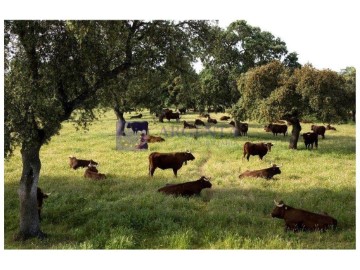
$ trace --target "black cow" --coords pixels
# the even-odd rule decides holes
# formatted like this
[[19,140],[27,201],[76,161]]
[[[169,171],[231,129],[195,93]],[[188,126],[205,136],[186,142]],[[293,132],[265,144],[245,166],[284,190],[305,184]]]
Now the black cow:
[[216,119],[212,119],[209,115],[207,121],[209,123],[217,124],[217,120]]
[[41,212],[43,204],[43,200],[47,198],[51,194],[49,193],[43,193],[41,189],[42,188],[37,187],[37,198],[38,214],[38,215],[40,222],[42,218],[41,217]]
[[165,117],[169,122],[171,119],[175,119],[178,122],[180,118],[180,114],[177,112],[173,113],[172,111],[169,111],[165,112]]
[[181,196],[187,196],[200,195],[201,190],[205,188],[210,188],[213,186],[210,182],[210,178],[204,177],[206,176],[201,176],[201,178],[195,181],[185,182],[187,183],[173,184],[167,185],[157,190],[160,192],[170,195]]
[[272,132],[274,136],[275,135],[277,136],[278,133],[282,133],[285,137],[285,135],[287,132],[287,127],[288,129],[287,125],[271,124],[268,125],[264,127],[264,128],[266,132]]
[[129,128],[131,128],[133,131],[133,133],[137,134],[138,131],[143,131],[144,129],[147,135],[148,133],[148,123],[147,121],[143,121],[141,122],[128,122],[126,127]]
[[179,108],[179,110],[180,114],[185,114],[187,109],[183,107],[184,108]]
[[271,151],[271,147],[275,145],[271,143],[256,143],[246,142],[243,147],[243,159],[246,155],[247,160],[249,161],[250,154],[251,155],[258,155],[261,160],[262,160],[263,156],[265,156],[269,150],[269,152]]
[[92,160],[87,160],[77,159],[77,158],[73,156],[69,156],[69,164],[70,168],[77,169],[81,167],[84,168],[89,166],[89,164],[96,165],[94,166],[98,165],[98,163]]
[[337,226],[337,220],[330,216],[326,214],[319,214],[300,209],[297,209],[287,205],[282,201],[278,202],[274,201],[276,207],[275,207],[270,215],[274,218],[284,219],[285,223],[285,230],[294,230],[292,231],[306,230],[313,231],[318,230],[323,231],[331,228],[335,229]]
[[227,116],[224,116],[220,117],[221,122],[222,121],[226,121],[230,119],[232,117]]
[[326,126],[326,130],[335,130],[336,132],[336,128],[332,126],[329,124]]
[[321,135],[324,140],[325,138],[325,132],[326,130],[325,126],[321,126],[311,125],[311,130],[315,132],[313,133],[318,133],[316,134]]
[[202,120],[198,119],[196,119],[194,124],[196,125],[200,125],[205,126],[205,124]]
[[189,122],[184,121],[184,130],[186,128],[193,129],[197,129],[196,125],[188,123]]
[[271,167],[264,169],[257,170],[251,171],[248,170],[239,175],[239,178],[250,177],[260,178],[271,179],[274,175],[281,174],[280,166],[278,166],[275,164],[274,163]]
[[189,160],[193,160],[196,158],[188,151],[186,152],[164,153],[154,152],[149,155],[149,172],[150,176],[153,176],[155,169],[158,168],[163,169],[161,170],[168,169],[173,169],[173,171],[176,178],[177,176],[177,172],[185,162],[185,166]]
[[312,150],[315,142],[315,147],[317,150],[318,146],[318,134],[313,132],[307,132],[302,134],[304,141],[304,142],[306,149],[310,149],[310,145]]
[[241,123],[240,121],[239,125],[239,129],[242,136],[247,136],[248,128],[248,124],[246,123]]

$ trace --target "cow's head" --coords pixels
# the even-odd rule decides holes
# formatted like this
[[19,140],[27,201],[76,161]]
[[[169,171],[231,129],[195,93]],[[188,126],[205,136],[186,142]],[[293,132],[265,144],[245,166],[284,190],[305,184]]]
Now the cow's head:
[[281,174],[280,165],[272,164],[272,167],[270,169],[273,175],[280,174]]
[[271,147],[275,145],[271,143],[266,143],[267,148],[269,152],[271,151]]
[[202,177],[198,180],[197,180],[200,184],[201,188],[211,188],[212,186],[212,184],[210,182],[211,178],[207,178],[206,176],[200,176]]
[[267,132],[271,132],[271,129],[272,125],[270,124],[265,126],[264,125],[264,130]]
[[276,202],[274,199],[275,207],[272,212],[271,215],[274,219],[275,217],[278,218],[283,219],[285,214],[285,210],[287,210],[287,207],[282,200],[280,202]]
[[99,164],[96,162],[92,160],[90,160],[90,162],[88,166],[90,166],[90,165],[94,167],[98,166]]
[[195,158],[189,150],[188,150],[184,153],[185,157],[185,163],[186,165],[186,161],[190,160],[194,160]]

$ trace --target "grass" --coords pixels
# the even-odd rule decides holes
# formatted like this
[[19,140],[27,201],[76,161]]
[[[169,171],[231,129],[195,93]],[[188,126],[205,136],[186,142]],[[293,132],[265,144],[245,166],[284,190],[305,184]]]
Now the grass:
[[[187,130],[181,135],[182,123],[171,122],[155,123],[147,111],[143,112],[143,120],[150,121],[150,134],[165,137],[165,143],[150,144],[150,151],[117,151],[115,133],[116,122],[115,115],[110,111],[91,125],[88,132],[76,131],[71,122],[64,123],[60,135],[53,137],[50,143],[41,149],[42,168],[39,186],[46,192],[52,192],[43,207],[42,230],[50,235],[46,240],[31,239],[24,242],[17,242],[12,239],[19,226],[19,202],[17,190],[22,168],[19,150],[9,161],[5,161],[4,195],[4,239],[5,249],[355,249],[355,124],[337,125],[337,131],[327,131],[325,140],[319,139],[319,150],[306,151],[303,142],[299,141],[297,151],[288,149],[289,137],[277,136],[265,132],[261,124],[250,122],[248,137],[233,138],[231,126],[222,121],[209,131],[201,127],[196,137],[194,131]],[[339,227],[336,231],[291,233],[284,231],[284,221],[270,218],[274,199],[283,200],[291,206],[318,212],[326,212],[337,219]],[[198,179],[202,174],[212,178],[213,188],[212,200],[207,202],[198,197],[189,199],[158,194],[157,189],[168,183],[184,182]],[[191,150],[196,159],[180,169],[176,179],[171,170],[156,170],[153,178],[148,177],[148,154],[153,151],[167,152],[187,150]],[[107,175],[106,181],[96,182],[83,178],[83,170],[72,171],[68,165],[68,155],[100,161],[99,171]],[[271,141],[275,145],[262,161],[252,155],[249,162],[242,158],[242,147],[245,141]],[[272,162],[282,165],[282,173],[271,180],[245,178],[240,180],[237,176],[244,170],[266,168]],[[193,122],[197,114],[186,114],[181,118]],[[310,131],[310,124],[302,124],[302,132]],[[177,136],[170,136],[171,127],[180,132]],[[218,120],[223,114],[212,114]]]

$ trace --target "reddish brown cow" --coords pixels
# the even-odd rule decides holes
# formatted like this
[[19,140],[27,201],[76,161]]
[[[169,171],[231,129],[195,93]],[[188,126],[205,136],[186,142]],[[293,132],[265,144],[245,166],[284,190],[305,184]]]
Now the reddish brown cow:
[[277,136],[278,133],[282,133],[285,137],[285,135],[287,132],[287,127],[288,129],[287,125],[270,124],[266,126],[265,125],[264,130],[267,132],[272,132],[273,134],[273,135]]
[[271,147],[275,145],[271,143],[256,143],[246,142],[243,147],[243,159],[246,155],[247,160],[249,161],[250,154],[251,155],[258,155],[261,160],[266,155],[269,150],[269,152],[271,151]]
[[205,188],[211,188],[212,184],[210,182],[210,178],[204,177],[206,176],[201,176],[201,178],[195,181],[185,182],[187,183],[173,184],[167,185],[159,189],[158,188],[158,192],[162,192],[168,195],[183,196],[187,196],[200,195],[201,190]]
[[150,176],[153,176],[155,169],[158,168],[163,169],[161,170],[168,169],[173,169],[173,171],[176,178],[177,176],[177,172],[185,162],[185,166],[189,160],[193,160],[196,158],[188,151],[186,152],[164,153],[154,152],[149,155],[149,172]]
[[318,133],[316,134],[321,135],[324,140],[325,138],[325,132],[326,130],[325,126],[321,126],[311,125],[311,130],[315,132],[313,133]]
[[330,216],[326,214],[318,214],[307,211],[301,209],[297,209],[287,205],[281,200],[278,204],[275,200],[275,207],[270,215],[274,218],[284,219],[285,223],[285,230],[291,230],[295,231],[304,230],[314,231],[315,230],[319,230],[323,231],[331,228],[335,229],[337,225],[337,220]]
[[104,174],[93,171],[89,168],[85,170],[84,177],[87,178],[93,179],[95,180],[99,180],[106,179],[106,175]]
[[186,128],[193,129],[197,129],[197,127],[193,124],[187,123],[189,122],[184,121],[183,124],[184,122],[184,130]]
[[166,140],[161,137],[149,135],[146,135],[145,138],[145,140],[149,143],[162,142]]
[[248,170],[239,175],[239,177],[240,179],[246,177],[264,178],[268,180],[269,179],[271,179],[274,175],[281,174],[280,166],[278,166],[275,164],[274,163],[271,167],[264,169],[257,170],[251,171]]
[[198,119],[196,119],[194,124],[196,125],[200,125],[205,126],[205,124],[202,120]]
[[47,198],[48,198],[48,196],[52,193],[43,193],[41,189],[42,188],[37,187],[37,198],[38,214],[38,215],[40,222],[42,218],[41,217],[41,212],[43,204],[43,200]]
[[77,169],[80,167],[85,168],[83,167],[88,167],[88,166],[90,163],[94,165],[98,165],[98,163],[92,160],[87,160],[77,159],[77,158],[73,156],[69,156],[69,164],[70,168]]

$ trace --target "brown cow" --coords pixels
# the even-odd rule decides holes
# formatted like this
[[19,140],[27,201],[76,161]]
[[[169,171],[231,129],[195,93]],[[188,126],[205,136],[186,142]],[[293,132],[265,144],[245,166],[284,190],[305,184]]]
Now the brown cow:
[[310,145],[312,150],[315,142],[315,147],[317,150],[318,146],[318,134],[313,132],[307,132],[302,134],[304,141],[304,142],[306,149],[310,149]]
[[210,178],[204,177],[206,176],[201,176],[201,178],[195,181],[185,182],[187,183],[173,184],[167,185],[159,189],[158,188],[158,192],[162,192],[169,195],[182,196],[187,196],[200,195],[201,190],[205,188],[211,188],[212,184],[210,182]]
[[249,161],[250,154],[251,155],[258,155],[261,160],[262,160],[263,156],[265,156],[269,150],[269,152],[271,151],[271,147],[275,145],[271,143],[256,143],[246,142],[243,147],[243,159],[246,155],[247,160]]
[[219,119],[222,121],[226,121],[230,119],[232,117],[227,116],[223,116]]
[[325,126],[321,126],[311,125],[311,130],[318,134],[319,135],[321,135],[324,140],[325,138],[325,133],[326,129]]
[[189,151],[185,152],[165,153],[154,152],[149,155],[149,176],[153,176],[155,169],[158,168],[163,169],[161,170],[168,169],[173,169],[173,171],[176,178],[177,176],[177,171],[182,167],[183,163],[187,164],[187,161],[192,160],[196,159],[195,158]]
[[257,170],[251,171],[248,170],[239,175],[239,177],[240,179],[246,177],[264,178],[268,180],[269,179],[271,179],[274,175],[281,174],[280,166],[275,165],[277,164],[272,164],[272,166],[268,168],[264,169]]
[[326,130],[335,130],[336,132],[336,128],[331,126],[329,123],[326,127]]
[[41,189],[42,188],[37,187],[37,199],[38,213],[38,217],[41,222],[42,217],[41,219],[41,213],[43,202],[44,199],[48,198],[48,196],[52,193],[43,193]]
[[88,167],[88,166],[90,163],[96,165],[98,165],[98,163],[92,160],[87,160],[77,159],[77,158],[73,156],[69,156],[69,162],[70,168],[77,169],[80,167]]
[[161,137],[149,135],[146,135],[145,138],[148,143],[162,142],[166,140]]
[[85,170],[84,177],[84,178],[88,178],[96,180],[99,180],[106,179],[106,175],[101,173],[95,172],[88,168]]
[[337,220],[326,214],[318,214],[307,211],[301,209],[297,209],[287,205],[282,201],[278,203],[274,199],[275,207],[270,215],[274,218],[284,219],[285,223],[285,230],[291,230],[296,231],[303,230],[307,230],[311,231],[318,230],[324,231],[325,230],[331,228],[335,229],[337,225]]
[[272,132],[273,134],[273,135],[277,136],[278,133],[282,133],[285,137],[285,135],[287,132],[287,127],[288,129],[287,125],[270,124],[266,126],[265,125],[264,130],[267,132]]
[[194,124],[197,125],[201,125],[205,126],[205,124],[202,120],[198,119],[196,119]]
[[188,123],[189,122],[184,121],[183,124],[184,122],[184,130],[186,128],[193,129],[197,129],[196,125]]
[[165,112],[165,117],[169,122],[172,119],[176,119],[177,123],[179,121],[180,117],[180,113],[176,112],[174,113],[171,111],[167,111],[169,112]]

